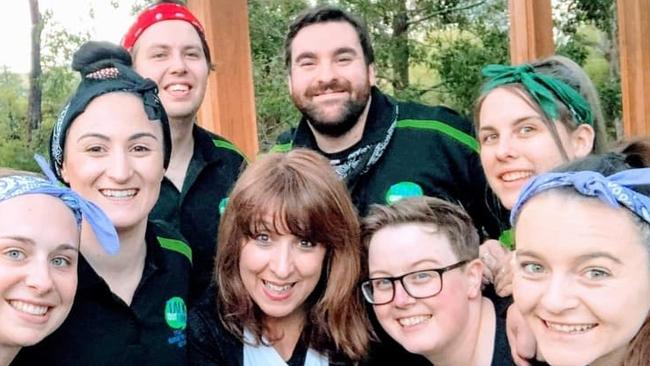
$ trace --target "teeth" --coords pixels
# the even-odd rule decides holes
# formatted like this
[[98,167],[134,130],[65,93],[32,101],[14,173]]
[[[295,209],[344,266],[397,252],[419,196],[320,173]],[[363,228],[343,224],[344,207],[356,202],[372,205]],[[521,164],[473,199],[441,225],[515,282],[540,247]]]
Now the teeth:
[[532,172],[524,171],[517,171],[515,172],[510,172],[506,173],[501,176],[501,179],[507,182],[515,181],[516,180],[525,179],[530,177],[534,174]]
[[286,291],[291,288],[294,284],[278,285],[265,281],[263,281],[264,285],[266,288],[275,292],[282,292]]
[[403,326],[413,326],[424,322],[429,320],[433,316],[429,315],[422,315],[418,316],[410,317],[406,318],[402,318],[398,319],[398,322]]
[[177,91],[181,92],[188,91],[189,89],[188,85],[182,84],[173,84],[169,86],[168,89],[172,91]]
[[104,196],[111,198],[116,198],[120,199],[133,197],[137,192],[138,191],[134,189],[122,190],[112,190],[106,189],[101,191]]
[[27,313],[33,315],[39,315],[39,316],[43,315],[47,312],[48,308],[47,306],[40,306],[31,304],[15,300],[11,300],[10,304],[13,308],[21,312]]
[[572,334],[584,332],[594,328],[597,324],[572,324],[574,325],[557,323],[546,322],[546,325],[551,329],[559,332]]

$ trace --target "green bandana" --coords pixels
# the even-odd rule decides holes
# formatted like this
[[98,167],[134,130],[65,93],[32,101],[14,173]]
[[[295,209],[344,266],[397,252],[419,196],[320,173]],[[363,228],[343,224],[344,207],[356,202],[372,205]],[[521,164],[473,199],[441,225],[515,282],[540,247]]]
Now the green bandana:
[[593,117],[590,105],[575,89],[564,82],[552,76],[536,72],[533,66],[529,64],[524,64],[517,66],[498,65],[494,64],[485,66],[481,71],[482,75],[490,78],[481,89],[482,94],[488,92],[498,87],[510,84],[519,83],[525,88],[542,109],[547,118],[553,120],[557,120],[559,116],[559,112],[555,103],[556,99],[561,102],[572,112],[574,120],[580,124],[588,124],[593,126]]

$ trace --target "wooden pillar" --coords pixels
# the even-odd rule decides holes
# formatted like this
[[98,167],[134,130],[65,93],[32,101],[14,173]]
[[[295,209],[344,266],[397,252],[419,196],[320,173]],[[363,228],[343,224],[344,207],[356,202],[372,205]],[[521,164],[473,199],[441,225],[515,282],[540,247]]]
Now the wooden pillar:
[[225,137],[235,144],[247,157],[254,158],[259,150],[258,144],[252,72],[251,50],[249,34],[247,4],[246,0],[188,0],[188,7],[205,27],[207,40],[216,69],[210,73],[206,94],[198,115],[200,126]]
[[618,25],[620,56],[621,82],[623,113],[623,124],[625,137],[644,136],[650,136],[650,0],[617,0]]
[[552,12],[551,5],[551,0],[509,0],[510,38],[510,53],[512,65],[519,64],[536,59],[552,55],[554,51]]

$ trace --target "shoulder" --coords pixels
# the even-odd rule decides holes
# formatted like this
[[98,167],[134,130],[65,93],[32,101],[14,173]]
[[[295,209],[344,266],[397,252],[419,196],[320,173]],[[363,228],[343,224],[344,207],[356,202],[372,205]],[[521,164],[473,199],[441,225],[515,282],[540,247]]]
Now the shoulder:
[[198,146],[196,148],[208,149],[208,148],[212,149],[214,153],[218,154],[220,158],[223,158],[234,161],[240,164],[243,161],[247,160],[242,151],[234,144],[226,138],[209,131],[199,126],[195,126],[194,136],[195,138],[195,142]]
[[464,146],[475,152],[478,152],[478,143],[474,136],[473,126],[471,122],[452,109],[444,106],[429,106],[417,103],[407,102],[399,102],[399,115],[396,126],[397,131],[412,131],[423,138],[431,141],[431,135],[441,136],[448,139],[454,143]]
[[174,228],[166,222],[158,220],[151,220],[148,222],[147,241],[152,241],[152,244],[157,246],[168,252],[172,252],[183,256],[192,264],[192,250],[186,239]]

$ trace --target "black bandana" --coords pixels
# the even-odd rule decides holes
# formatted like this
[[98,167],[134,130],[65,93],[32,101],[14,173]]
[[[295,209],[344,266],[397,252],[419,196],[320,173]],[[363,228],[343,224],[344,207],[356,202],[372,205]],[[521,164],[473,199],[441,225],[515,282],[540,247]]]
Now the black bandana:
[[72,123],[85,109],[94,98],[112,92],[128,92],[139,96],[143,101],[145,112],[150,120],[161,122],[163,133],[164,157],[164,168],[168,166],[171,153],[171,137],[169,123],[167,116],[158,95],[157,85],[152,80],[143,78],[130,67],[132,63],[131,58],[127,51],[121,47],[107,42],[96,42],[92,41],[83,44],[73,57],[72,68],[81,73],[81,81],[75,92],[61,111],[53,129],[50,144],[50,162],[57,177],[61,180],[61,169],[63,161],[65,142],[67,131]]

